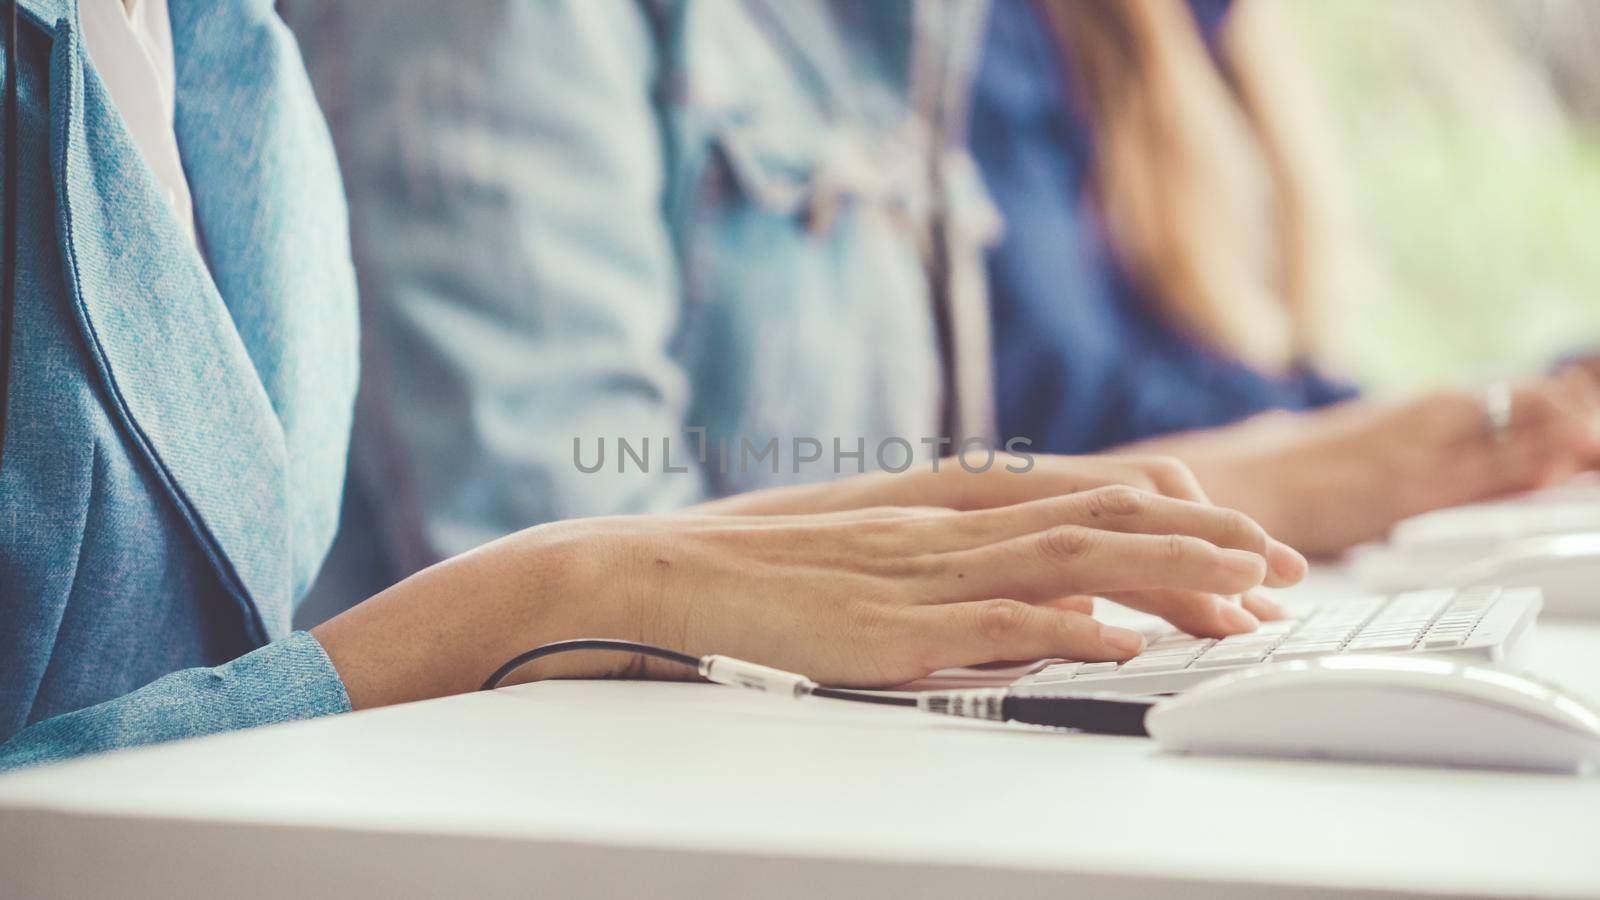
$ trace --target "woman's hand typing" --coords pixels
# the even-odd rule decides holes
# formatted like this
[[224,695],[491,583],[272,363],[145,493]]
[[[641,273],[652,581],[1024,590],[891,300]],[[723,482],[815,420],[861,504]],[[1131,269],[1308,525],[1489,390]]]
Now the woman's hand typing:
[[[1109,487],[990,509],[966,511],[890,507],[794,516],[685,515],[578,520],[529,529],[427,569],[314,630],[342,675],[356,708],[469,691],[504,660],[537,643],[586,636],[641,640],[696,654],[723,653],[806,674],[828,684],[884,687],[903,683],[941,668],[999,660],[1056,657],[1091,660],[1125,660],[1143,649],[1140,634],[1100,623],[1086,613],[1084,596],[1106,596],[1160,616],[1191,633],[1216,636],[1250,631],[1256,620],[1228,599],[1262,585],[1288,585],[1304,575],[1305,561],[1240,513],[1125,487]],[[532,664],[515,677],[684,676],[646,661],[596,653]]]

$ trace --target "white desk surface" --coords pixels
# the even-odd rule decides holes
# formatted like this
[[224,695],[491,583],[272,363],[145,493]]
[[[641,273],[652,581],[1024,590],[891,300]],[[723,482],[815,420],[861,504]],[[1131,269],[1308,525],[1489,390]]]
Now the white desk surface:
[[[907,710],[790,702],[708,685],[613,683],[548,683],[267,728],[68,763],[0,778],[0,897],[381,897],[412,896],[775,897],[1202,896],[1225,897],[1383,893],[1600,895],[1600,778],[1164,755],[1140,739],[1046,733],[937,718]],[[1600,696],[1600,624],[1542,623],[1533,647],[1537,673]]]

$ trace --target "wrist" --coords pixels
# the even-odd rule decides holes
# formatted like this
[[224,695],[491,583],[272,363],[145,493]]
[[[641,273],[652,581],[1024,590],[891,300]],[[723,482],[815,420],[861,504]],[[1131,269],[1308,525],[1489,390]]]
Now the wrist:
[[[354,710],[474,691],[494,669],[519,652],[544,643],[580,637],[650,640],[639,591],[627,589],[630,572],[612,550],[576,529],[555,525],[532,529],[440,563],[410,577],[312,630],[344,683]],[[525,681],[537,677],[603,676],[625,670],[630,661],[611,654],[578,654],[529,666],[510,681]]]

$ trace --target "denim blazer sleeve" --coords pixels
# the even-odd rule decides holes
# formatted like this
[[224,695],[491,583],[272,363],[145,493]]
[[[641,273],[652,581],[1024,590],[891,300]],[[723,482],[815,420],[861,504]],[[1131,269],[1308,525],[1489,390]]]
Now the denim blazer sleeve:
[[[385,495],[412,497],[420,518],[398,526],[401,546],[420,540],[422,561],[459,552],[511,531],[558,517],[660,511],[696,502],[706,489],[682,443],[688,378],[669,352],[681,308],[676,258],[663,210],[667,153],[654,93],[659,47],[647,8],[619,0],[526,3],[473,0],[442,14],[435,4],[417,1],[373,15],[289,18],[299,30],[340,150],[351,206],[366,333],[355,457],[357,471],[378,472]],[[665,436],[690,472],[615,472],[614,444],[607,471],[581,477],[574,467],[578,440],[591,461],[599,436],[614,442],[620,429],[633,439],[648,435],[656,455]]]
[[177,671],[122,697],[36,723],[0,745],[0,771],[63,760],[76,756],[349,711],[350,707],[344,687],[321,645],[307,632],[296,633],[220,666]]

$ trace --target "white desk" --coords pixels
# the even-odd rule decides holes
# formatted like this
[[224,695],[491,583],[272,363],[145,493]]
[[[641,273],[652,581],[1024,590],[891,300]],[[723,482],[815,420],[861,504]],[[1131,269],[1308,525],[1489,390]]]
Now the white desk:
[[[917,898],[1138,896],[1227,897],[1399,893],[1600,895],[1600,779],[1393,767],[1168,757],[1143,740],[1033,732],[936,718],[911,711],[783,701],[726,689],[685,684],[550,683],[299,723],[108,756],[0,778],[0,897],[273,897],[734,897],[860,896]],[[1538,672],[1600,695],[1600,625],[1545,624],[1535,638]]]

